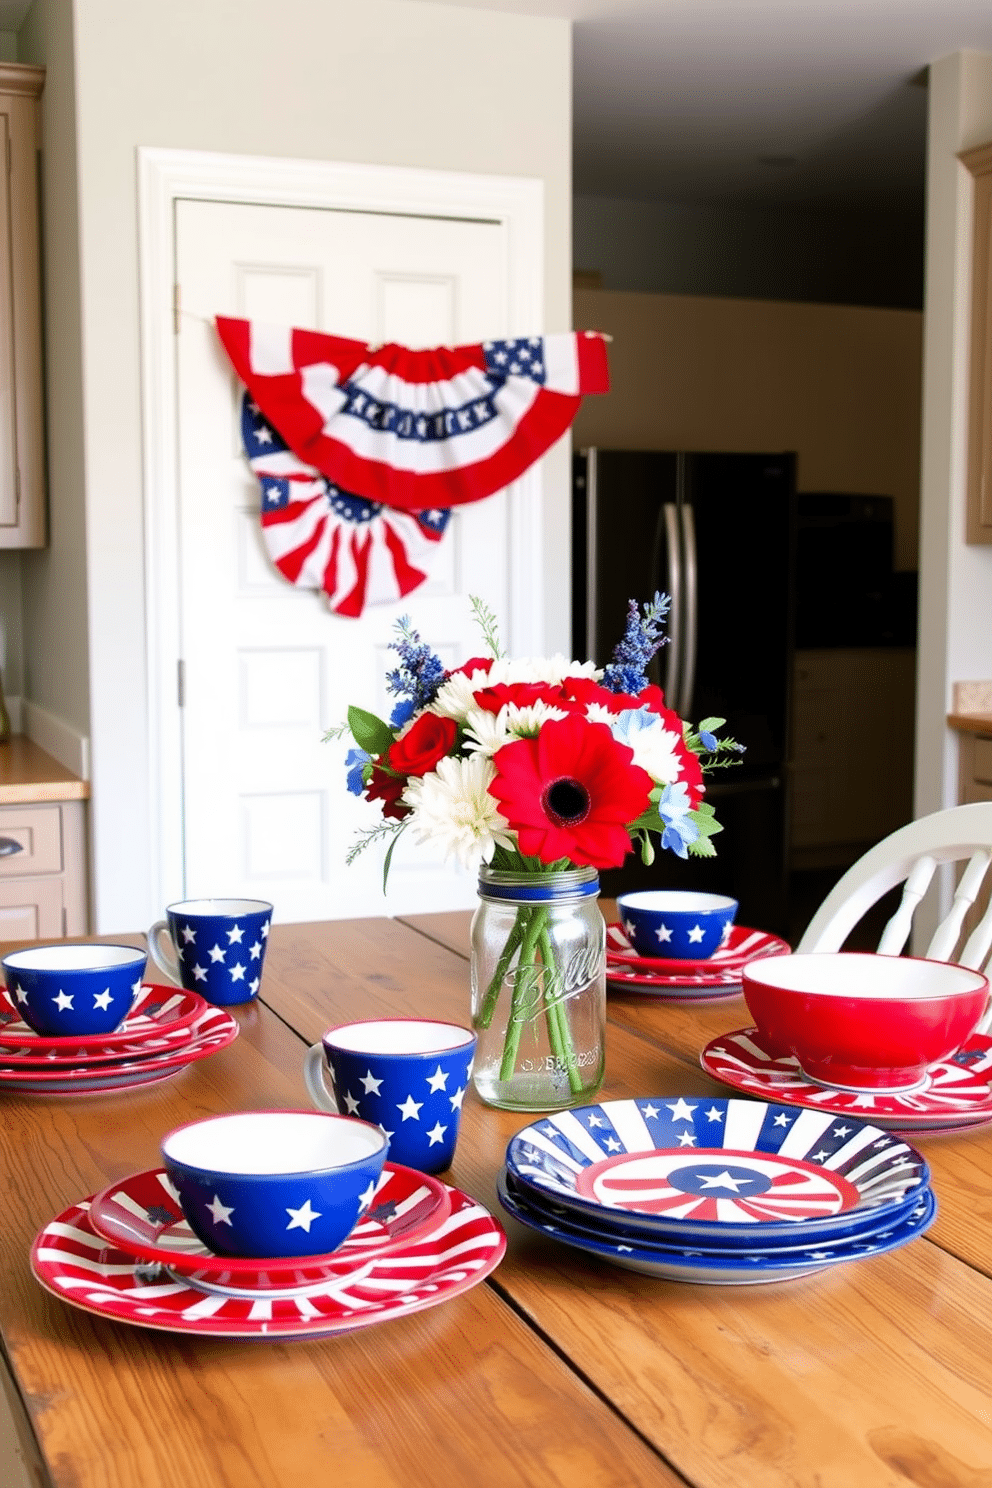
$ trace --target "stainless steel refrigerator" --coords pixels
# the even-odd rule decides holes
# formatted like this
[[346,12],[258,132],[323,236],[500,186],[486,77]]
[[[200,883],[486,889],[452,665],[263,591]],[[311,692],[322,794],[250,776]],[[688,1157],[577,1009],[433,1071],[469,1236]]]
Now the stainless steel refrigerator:
[[637,887],[694,887],[733,895],[740,900],[739,923],[780,932],[788,928],[789,752],[795,598],[796,513],[795,454],[703,453],[590,449],[575,455],[573,481],[573,654],[605,665],[624,629],[629,598],[643,601],[659,590],[672,596],[667,642],[652,665],[669,705],[692,722],[714,715],[728,720],[725,730],[747,747],[741,764],[709,775],[706,791],[725,830],[714,839],[717,857],[684,861],[660,850],[650,869],[635,859],[600,876],[605,895]]

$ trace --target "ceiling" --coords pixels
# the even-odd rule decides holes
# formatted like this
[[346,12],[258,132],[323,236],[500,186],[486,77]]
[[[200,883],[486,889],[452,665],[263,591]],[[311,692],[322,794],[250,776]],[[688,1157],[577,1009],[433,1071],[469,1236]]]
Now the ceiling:
[[[443,0],[449,4],[574,20],[574,184],[578,194],[678,201],[751,203],[885,200],[916,211],[922,203],[926,116],[926,67],[930,62],[959,49],[992,52],[992,0]],[[29,0],[0,0],[0,30],[16,30],[29,7]]]
[[577,194],[679,201],[749,203],[888,200],[893,206],[919,211],[923,197],[926,121],[926,69],[929,63],[957,50],[992,51],[991,0],[445,0],[449,3],[574,20],[574,183]]

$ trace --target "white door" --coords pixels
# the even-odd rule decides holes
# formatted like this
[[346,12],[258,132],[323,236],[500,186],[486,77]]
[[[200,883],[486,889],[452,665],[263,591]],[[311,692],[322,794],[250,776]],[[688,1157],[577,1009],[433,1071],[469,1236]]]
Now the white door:
[[473,903],[474,884],[404,836],[394,855],[387,896],[381,888],[382,847],[374,844],[348,868],[344,861],[357,831],[380,822],[379,808],[347,794],[343,762],[348,743],[322,743],[323,732],[344,720],[350,702],[389,717],[385,674],[395,663],[393,623],[404,614],[450,665],[480,651],[467,596],[478,595],[496,612],[506,637],[512,624],[508,555],[511,504],[506,492],[454,511],[428,583],[398,604],[372,607],[359,621],[332,615],[322,594],[290,586],[267,561],[258,524],[259,491],[241,450],[238,415],[240,391],[211,323],[217,313],[417,346],[471,342],[506,333],[508,293],[505,228],[496,222],[187,200],[176,202],[176,272],[183,311],[177,343],[180,608],[185,683],[182,736],[183,758],[185,893],[269,898],[283,922],[460,907]]

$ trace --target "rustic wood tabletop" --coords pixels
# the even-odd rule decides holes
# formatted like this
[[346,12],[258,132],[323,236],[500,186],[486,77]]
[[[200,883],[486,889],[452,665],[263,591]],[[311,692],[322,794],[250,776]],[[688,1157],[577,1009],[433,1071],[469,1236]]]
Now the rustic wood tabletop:
[[[157,1165],[162,1134],[213,1112],[309,1105],[301,1069],[307,1046],[335,1022],[394,1014],[467,1021],[468,914],[274,926],[258,1002],[234,1010],[241,1033],[231,1046],[148,1089],[67,1097],[3,1094],[0,1169],[5,1215],[0,1235],[0,1327],[11,1407],[33,1481],[61,1488],[294,1488],[330,1471],[340,1488],[400,1488],[425,1478],[435,1485],[691,1485],[695,1488],[908,1488],[988,1488],[992,1483],[992,1362],[987,1324],[992,1312],[992,1128],[914,1138],[931,1166],[940,1217],[926,1236],[898,1250],[788,1282],[740,1287],[684,1285],[622,1271],[525,1229],[500,1210],[495,1187],[508,1139],[527,1119],[465,1098],[458,1151],[447,1179],[501,1217],[511,1242],[504,1261],[486,1282],[428,1311],[324,1339],[248,1341],[181,1336],[124,1326],[65,1305],[35,1282],[27,1259],[36,1232],[68,1205],[135,1171]],[[748,1022],[742,999],[686,1003],[610,992],[605,1097],[728,1095],[698,1065],[707,1040]]]

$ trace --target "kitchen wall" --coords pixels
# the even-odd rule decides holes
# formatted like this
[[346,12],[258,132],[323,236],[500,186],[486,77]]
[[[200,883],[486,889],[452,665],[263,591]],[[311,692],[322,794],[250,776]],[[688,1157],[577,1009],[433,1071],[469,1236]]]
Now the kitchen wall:
[[605,397],[586,400],[572,428],[575,445],[704,450],[797,450],[799,489],[890,495],[895,497],[897,569],[917,566],[923,316],[919,311],[575,289],[575,326],[609,331],[612,392]]
[[[35,701],[92,735],[96,927],[103,932],[136,927],[161,910],[150,902],[145,643],[135,150],[138,145],[427,167],[542,178],[545,189],[545,324],[550,331],[570,326],[571,54],[568,22],[401,0],[285,0],[275,8],[265,0],[175,0],[167,6],[150,0],[36,0],[18,37],[18,58],[50,66],[45,98],[49,392],[58,391],[50,411],[50,451],[66,451],[53,478],[53,544],[50,553],[23,560],[25,672]],[[547,640],[567,646],[567,552],[548,576]],[[568,522],[568,456],[565,444],[550,457],[548,532]]]
[[691,295],[708,295],[921,309],[923,294],[924,209],[896,212],[890,204],[785,202],[760,204],[695,203],[617,199],[576,194],[573,207],[574,262],[579,271],[597,273],[603,289]]
[[921,636],[918,680],[917,751],[915,807],[918,816],[957,802],[957,738],[946,726],[954,682],[992,679],[992,546],[965,543],[969,326],[971,287],[971,177],[956,157],[958,151],[992,141],[992,55],[963,52],[941,59],[931,67],[928,166],[928,207],[921,542]]

